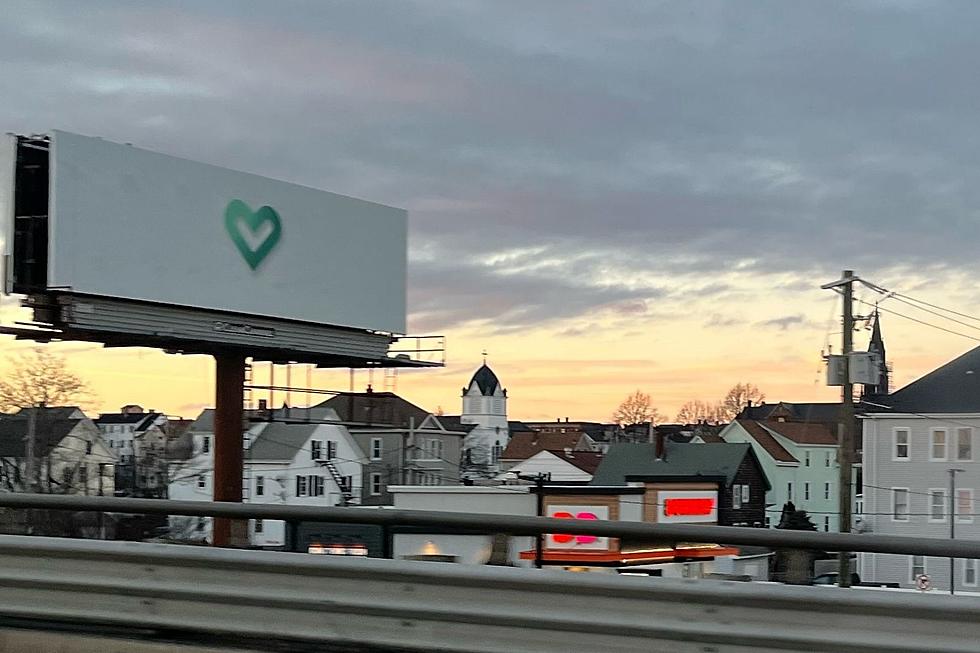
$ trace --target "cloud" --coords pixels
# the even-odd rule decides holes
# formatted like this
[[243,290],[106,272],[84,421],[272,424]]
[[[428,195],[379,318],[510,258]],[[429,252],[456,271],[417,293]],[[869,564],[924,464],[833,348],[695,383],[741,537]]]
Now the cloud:
[[980,233],[980,155],[974,125],[980,87],[969,83],[980,48],[972,28],[980,17],[980,5],[919,3],[705,3],[491,2],[390,4],[294,2],[285,7],[214,0],[189,3],[66,2],[8,2],[0,29],[0,92],[3,129],[25,132],[60,127],[405,207],[411,211],[412,250],[434,255],[412,263],[412,328],[428,332],[481,321],[501,331],[610,311],[639,316],[653,301],[673,296],[669,286],[629,282],[652,271],[688,281],[689,298],[727,301],[731,290],[721,276],[753,273],[763,285],[789,274],[783,289],[806,292],[811,278],[832,278],[841,267],[856,267],[870,277],[896,265],[932,266],[938,278],[980,271],[974,252]]
[[756,326],[767,328],[775,328],[781,331],[786,331],[793,327],[798,327],[806,324],[806,320],[803,314],[797,314],[765,320],[757,323]]

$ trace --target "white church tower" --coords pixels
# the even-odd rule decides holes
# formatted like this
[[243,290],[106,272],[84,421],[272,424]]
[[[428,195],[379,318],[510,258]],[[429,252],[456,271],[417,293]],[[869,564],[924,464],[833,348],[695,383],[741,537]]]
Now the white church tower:
[[460,419],[462,423],[475,425],[464,440],[464,466],[472,470],[478,469],[491,473],[498,471],[500,454],[507,445],[509,438],[509,429],[507,415],[507,392],[501,385],[496,375],[487,365],[484,358],[484,363],[474,374],[468,386],[462,389],[462,409]]

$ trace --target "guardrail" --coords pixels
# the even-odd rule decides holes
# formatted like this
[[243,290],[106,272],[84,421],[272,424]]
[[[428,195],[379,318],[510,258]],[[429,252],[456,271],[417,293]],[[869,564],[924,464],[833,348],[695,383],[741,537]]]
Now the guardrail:
[[217,517],[237,520],[252,519],[282,520],[288,522],[331,522],[373,524],[384,526],[422,526],[516,535],[534,535],[559,532],[672,543],[694,542],[829,551],[849,551],[980,559],[980,541],[864,534],[832,533],[705,525],[668,524],[616,521],[588,521],[506,515],[372,508],[295,506],[101,497],[88,497],[36,494],[0,493],[0,507],[12,508]]
[[241,650],[338,651],[466,651],[474,653],[566,653],[570,651],[686,651],[704,653],[763,651],[809,651],[871,653],[974,652],[980,639],[980,602],[941,596],[872,593],[715,581],[700,581],[561,573],[539,570],[345,558],[154,544],[87,541],[0,535],[0,628],[86,630],[118,639],[114,650],[139,650],[122,639],[232,647]]

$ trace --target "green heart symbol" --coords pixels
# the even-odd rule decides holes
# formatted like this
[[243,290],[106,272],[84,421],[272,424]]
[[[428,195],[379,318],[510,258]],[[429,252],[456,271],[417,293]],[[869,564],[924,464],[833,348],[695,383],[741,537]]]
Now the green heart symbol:
[[269,206],[263,206],[254,212],[243,200],[235,199],[230,201],[225,211],[225,227],[231,239],[252,270],[256,270],[281,239],[282,228],[280,218],[277,212]]

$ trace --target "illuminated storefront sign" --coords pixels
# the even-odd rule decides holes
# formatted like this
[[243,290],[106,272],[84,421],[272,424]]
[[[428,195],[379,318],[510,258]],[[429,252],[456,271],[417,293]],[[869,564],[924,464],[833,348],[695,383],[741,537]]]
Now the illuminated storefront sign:
[[[548,534],[546,538],[546,549],[609,550],[609,538],[590,535]],[[547,516],[560,519],[593,520],[609,520],[609,506],[571,505],[553,505],[548,507]]]
[[661,490],[658,494],[658,523],[717,523],[717,490],[679,490],[665,491]]

